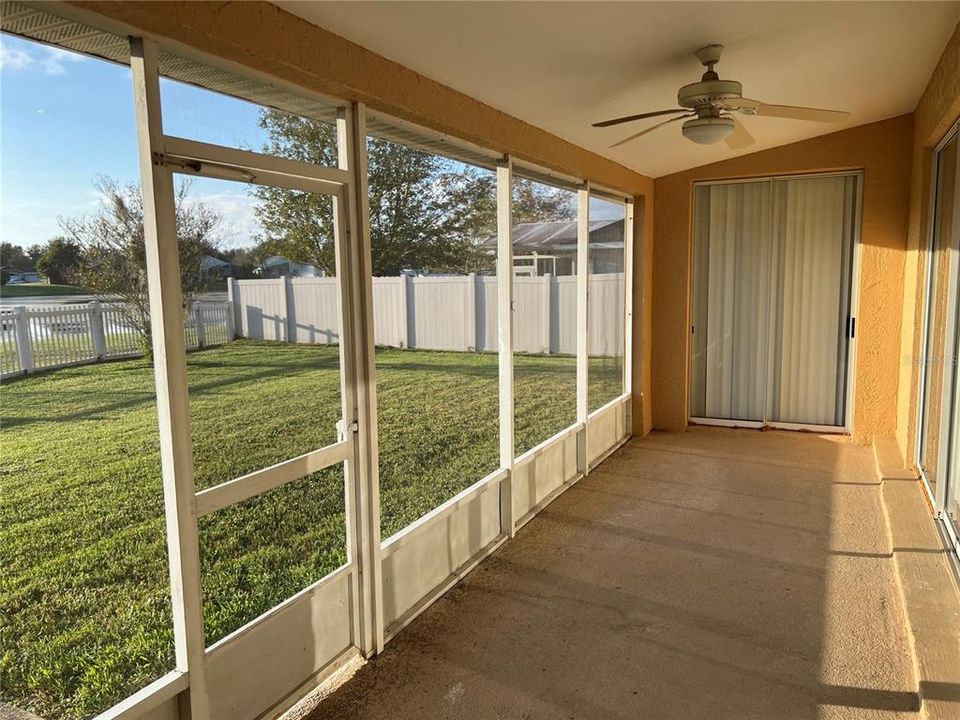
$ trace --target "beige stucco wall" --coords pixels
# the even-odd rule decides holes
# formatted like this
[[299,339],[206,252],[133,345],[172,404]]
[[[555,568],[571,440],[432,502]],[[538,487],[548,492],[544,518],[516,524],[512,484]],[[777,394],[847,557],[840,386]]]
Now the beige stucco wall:
[[633,364],[634,409],[634,432],[649,431],[651,425],[650,392],[651,283],[644,283],[643,267],[649,276],[651,263],[642,261],[652,253],[653,180],[430,79],[266,2],[106,2],[91,0],[69,0],[59,3],[62,12],[125,32],[171,41],[318,93],[348,101],[365,103],[368,107],[439,132],[631,195],[636,201],[635,235],[636,241]]
[[911,156],[912,116],[906,115],[670,175],[655,180],[655,245],[653,253],[652,400],[653,427],[672,430],[684,430],[688,420],[690,279],[692,186],[695,181],[856,169],[864,171],[863,204],[853,419],[853,435],[858,442],[868,442],[875,436],[894,434],[896,423],[904,253],[906,235]]
[[900,353],[900,370],[897,412],[896,439],[908,466],[912,465],[915,451],[919,365],[914,361],[921,356],[921,339],[923,306],[924,268],[919,249],[928,242],[933,150],[960,116],[960,24],[958,24],[914,111],[913,153],[910,180],[910,202],[905,264],[905,282]]

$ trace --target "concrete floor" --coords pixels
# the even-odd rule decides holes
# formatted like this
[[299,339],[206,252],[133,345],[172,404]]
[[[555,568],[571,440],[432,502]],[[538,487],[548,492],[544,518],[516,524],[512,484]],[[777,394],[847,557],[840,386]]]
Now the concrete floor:
[[563,495],[388,645],[384,654],[363,666],[311,714],[309,718],[391,719],[690,718],[772,719],[917,717],[917,681],[897,588],[872,451],[841,439],[796,433],[696,428],[681,434],[658,434],[632,441]]

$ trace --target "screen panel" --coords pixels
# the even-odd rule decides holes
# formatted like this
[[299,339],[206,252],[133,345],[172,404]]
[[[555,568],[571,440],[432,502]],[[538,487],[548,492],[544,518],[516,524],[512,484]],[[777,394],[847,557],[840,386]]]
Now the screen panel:
[[200,518],[199,523],[205,638],[209,646],[346,564],[346,544],[343,465],[337,465],[268,491],[253,498]]
[[[117,283],[134,294],[145,271],[142,234],[128,233],[138,205],[116,208],[117,197],[139,195],[139,169],[129,67],[5,34],[0,36],[3,111],[0,115],[0,215],[4,284],[0,292],[0,368],[5,376],[0,383],[0,568],[0,697],[1,703],[45,717],[86,718],[97,714],[174,669],[172,619],[152,341],[126,296],[116,293]],[[100,264],[101,250],[119,237],[128,252],[120,264]],[[91,31],[86,36],[126,57],[128,39]],[[4,3],[4,26],[28,11]],[[53,21],[24,23],[53,40]]]
[[512,192],[514,271],[514,338],[515,447],[518,457],[576,422],[576,349],[577,195],[574,191],[515,176]]
[[[343,414],[341,310],[333,197],[312,192],[218,179],[175,175],[175,198],[186,336],[191,431],[196,489],[202,491],[337,443],[339,422]],[[335,465],[200,518],[199,530],[205,637],[209,646],[346,563],[345,496],[343,468]],[[233,258],[251,258],[256,266],[245,270]]]
[[593,412],[623,393],[624,324],[625,282],[624,272],[626,205],[591,195],[589,207],[590,217],[588,251],[589,263],[588,286],[588,351],[589,361],[588,384],[588,409]]
[[377,384],[381,537],[389,537],[499,468],[496,240],[496,177],[493,171],[371,135],[367,140]]

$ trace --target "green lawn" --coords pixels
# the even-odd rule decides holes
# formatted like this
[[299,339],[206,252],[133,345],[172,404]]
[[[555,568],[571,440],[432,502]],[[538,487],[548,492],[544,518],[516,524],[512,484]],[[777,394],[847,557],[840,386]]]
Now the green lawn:
[[12,298],[19,297],[50,296],[79,295],[88,294],[88,291],[78,287],[69,285],[40,283],[22,283],[24,284],[5,285],[0,288],[0,297],[8,297]]
[[[153,375],[148,362],[136,360],[65,369],[4,384],[0,390],[0,584],[0,699],[50,718],[79,718],[93,715],[172,668],[172,642]],[[377,350],[382,526],[384,539],[497,467],[497,360],[494,354]],[[331,442],[339,412],[338,349],[331,347],[241,341],[188,356],[196,480],[201,489]],[[205,626],[208,645],[345,562],[342,472],[333,468],[200,520]],[[575,363],[572,357],[516,356],[517,448],[521,452],[567,426],[574,418]],[[592,408],[619,394],[619,360],[591,362]]]

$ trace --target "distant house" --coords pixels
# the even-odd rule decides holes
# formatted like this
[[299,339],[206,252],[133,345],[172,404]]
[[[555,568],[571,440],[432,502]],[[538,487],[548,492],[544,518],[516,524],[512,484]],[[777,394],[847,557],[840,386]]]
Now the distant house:
[[40,283],[45,281],[44,277],[39,273],[35,271],[16,271],[9,274],[8,284]]
[[[577,221],[558,221],[554,222],[522,223],[513,226],[514,271],[516,275],[540,276],[545,274],[558,275],[572,275],[576,273],[577,237]],[[591,221],[589,225],[589,272],[594,273],[623,273],[624,219]],[[495,252],[497,243],[496,237],[485,241],[484,246]]]
[[201,258],[200,264],[201,270],[204,274],[216,276],[223,279],[230,277],[235,277],[239,274],[237,268],[232,264],[228,262],[212,256],[206,255]]
[[260,276],[264,278],[278,278],[283,276],[294,277],[322,277],[325,275],[324,271],[312,265],[294,262],[283,256],[270,256],[263,263],[260,269]]

